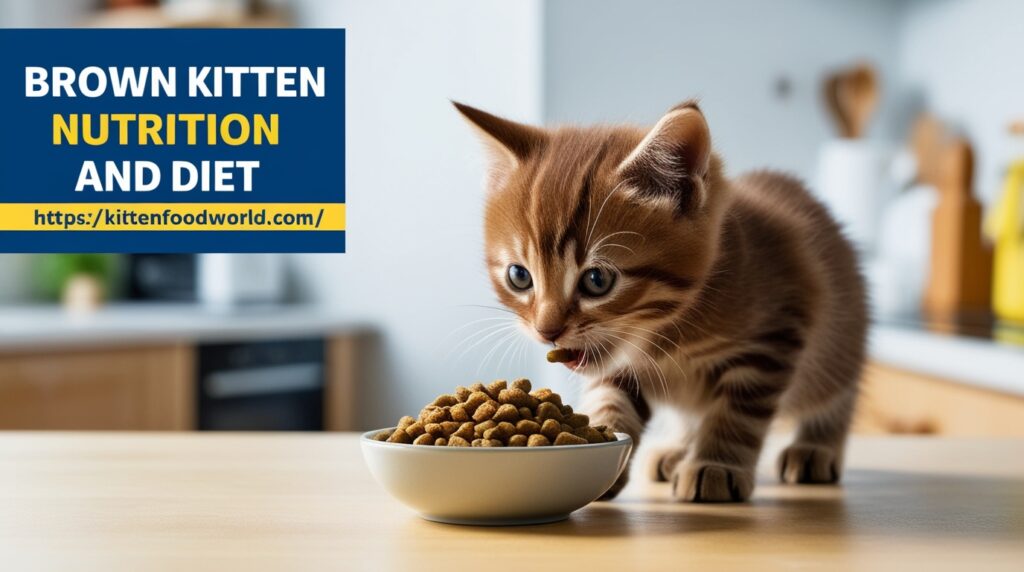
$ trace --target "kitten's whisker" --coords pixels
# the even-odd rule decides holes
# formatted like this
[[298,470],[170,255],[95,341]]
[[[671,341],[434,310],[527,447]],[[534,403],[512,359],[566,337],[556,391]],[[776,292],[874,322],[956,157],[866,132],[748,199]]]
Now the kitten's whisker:
[[478,377],[481,372],[489,361],[494,352],[503,345],[507,345],[507,341],[516,333],[513,331],[504,332],[504,335],[495,340],[491,349],[485,355],[477,369],[476,374]]
[[460,304],[453,307],[467,307],[488,309],[495,310],[512,314],[516,314],[517,313],[507,308],[496,306],[476,304]]
[[667,380],[657,362],[646,350],[624,338],[615,335],[607,331],[606,334],[612,337],[630,345],[635,348],[650,362],[658,377],[659,382],[663,390],[666,400],[669,396],[669,390]]
[[500,327],[477,340],[477,341],[462,351],[456,360],[461,360],[467,353],[488,340],[493,338],[498,335],[505,334],[517,326],[514,325],[509,325]]
[[450,356],[450,354],[457,350],[465,344],[471,342],[475,337],[499,328],[507,326],[512,326],[516,325],[514,320],[510,319],[498,324],[490,324],[482,327],[475,331],[467,332],[463,335],[459,342],[450,348],[446,354],[445,359]]
[[500,321],[511,322],[515,319],[506,317],[487,317],[474,320],[457,327],[453,329],[447,334],[436,344],[435,351],[439,350],[453,335],[471,326],[482,322],[491,321]]

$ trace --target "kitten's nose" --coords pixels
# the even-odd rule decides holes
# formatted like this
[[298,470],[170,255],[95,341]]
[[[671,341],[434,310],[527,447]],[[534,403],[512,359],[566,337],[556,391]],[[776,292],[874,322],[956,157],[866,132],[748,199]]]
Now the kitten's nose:
[[550,342],[555,342],[561,335],[566,330],[565,326],[561,326],[556,328],[547,328],[545,329],[537,328],[537,332],[539,333],[541,337]]

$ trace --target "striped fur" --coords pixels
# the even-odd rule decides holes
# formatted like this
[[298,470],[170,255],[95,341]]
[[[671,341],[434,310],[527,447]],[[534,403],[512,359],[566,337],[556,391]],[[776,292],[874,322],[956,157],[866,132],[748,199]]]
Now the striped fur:
[[[864,351],[867,306],[855,255],[828,214],[795,179],[765,171],[730,180],[712,150],[706,122],[695,104],[688,102],[674,108],[651,131],[628,126],[536,128],[520,125],[463,105],[455,105],[484,135],[493,159],[484,219],[488,272],[499,300],[517,314],[528,333],[545,342],[537,332],[560,332],[555,344],[581,352],[576,371],[588,380],[582,406],[595,420],[640,438],[653,405],[667,405],[699,421],[682,442],[654,464],[653,476],[671,480],[676,498],[692,501],[737,501],[747,499],[754,488],[754,470],[768,426],[779,413],[798,418],[797,440],[779,459],[780,477],[787,482],[832,482],[838,479]],[[616,281],[606,296],[585,296],[578,285],[586,269],[597,267],[613,272]],[[510,286],[506,275],[510,264],[523,265],[532,275],[532,287],[522,292]],[[607,496],[618,493],[624,479]]]

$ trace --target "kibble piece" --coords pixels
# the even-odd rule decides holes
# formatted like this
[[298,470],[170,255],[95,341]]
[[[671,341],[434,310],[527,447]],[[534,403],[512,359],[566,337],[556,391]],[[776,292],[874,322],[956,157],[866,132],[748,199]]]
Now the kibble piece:
[[498,422],[516,422],[521,418],[518,410],[514,405],[508,404],[503,404],[498,407],[492,419]]
[[474,434],[476,438],[481,438],[486,431],[496,426],[498,424],[492,420],[486,420],[485,422],[479,423],[474,426]]
[[562,412],[563,416],[567,417],[573,414],[574,412],[572,407],[568,405],[562,405],[560,408],[561,413]]
[[397,428],[403,430],[416,421],[417,420],[410,416],[403,416],[398,423]]
[[546,358],[549,363],[564,363],[573,361],[576,357],[576,352],[565,348],[555,348],[547,353]]
[[460,425],[458,429],[451,434],[451,436],[456,436],[466,440],[471,441],[475,436],[474,427],[474,423],[470,422],[465,422]]
[[482,392],[486,393],[486,388],[484,384],[480,382],[476,382],[469,387],[471,393],[476,392]]
[[570,425],[566,423],[560,423],[560,428],[562,432],[567,432],[572,433],[574,432],[574,428]]
[[606,441],[609,442],[617,441],[617,437],[613,431],[609,428],[604,431],[603,434]]
[[568,416],[565,420],[566,423],[575,428],[585,427],[589,425],[590,420],[588,416],[584,414],[574,413]]
[[409,434],[409,436],[415,439],[425,433],[424,424],[419,422],[414,422],[414,423],[405,428],[405,432]]
[[568,432],[561,432],[556,438],[554,442],[555,445],[580,445],[587,444],[587,440]]
[[461,423],[454,421],[446,421],[439,423],[442,428],[444,435],[450,435],[459,429]]
[[503,447],[504,443],[497,439],[483,439],[481,446],[486,447]]
[[482,436],[486,439],[495,439],[505,441],[513,435],[515,434],[515,426],[508,422],[501,422],[494,427],[484,432]]
[[434,443],[434,446],[447,446],[448,442],[447,438],[442,437],[441,438],[437,438]]
[[561,412],[557,406],[550,402],[542,402],[537,408],[537,413],[536,418],[539,420],[553,419],[557,421],[561,422],[563,418]]
[[459,403],[451,407],[449,411],[450,416],[453,421],[462,422],[469,421],[471,417],[468,412],[464,403]]
[[521,390],[528,394],[531,391],[532,387],[530,380],[525,378],[521,378],[515,380],[511,383],[509,387]]
[[480,438],[479,438],[472,440],[471,445],[473,447],[482,447],[483,445],[484,439]]
[[584,439],[589,443],[601,443],[605,442],[605,438],[603,434],[595,428],[586,426],[576,428],[572,433]]
[[476,409],[481,405],[491,400],[486,393],[482,391],[474,391],[467,400],[464,405],[465,410],[472,416]]
[[396,429],[387,440],[387,442],[396,443],[400,443],[407,444],[412,442],[413,438],[403,429]]
[[436,423],[431,423],[424,426],[425,431],[435,437],[441,437],[447,435],[443,428],[442,424]]
[[435,440],[433,436],[428,433],[423,433],[415,438],[413,442],[414,445],[427,445],[432,446]]
[[561,427],[559,423],[553,419],[549,419],[544,421],[541,426],[540,433],[550,440],[554,440],[561,431]]
[[523,447],[527,446],[528,442],[528,436],[521,434],[517,434],[509,438],[508,442],[508,446],[513,447]]
[[550,439],[541,434],[535,434],[528,437],[527,447],[547,446],[551,445]]
[[448,440],[447,447],[470,447],[470,442],[460,437],[453,435]]
[[448,409],[441,408],[437,408],[428,413],[428,414],[424,420],[425,423],[439,423],[450,420],[449,413]]
[[533,411],[528,407],[523,406],[518,409],[521,419],[532,419],[534,415]]
[[486,391],[491,398],[497,400],[499,395],[501,391],[507,388],[507,382],[504,380],[497,380],[492,383],[486,387]]
[[549,402],[560,408],[563,404],[560,395],[547,388],[543,388],[529,394],[541,402]]
[[480,405],[476,410],[472,416],[473,420],[479,423],[492,419],[498,408],[490,401]]
[[373,436],[373,440],[380,441],[387,441],[391,434],[391,432],[387,431],[382,431],[377,433],[377,434]]
[[436,398],[432,404],[440,407],[456,405],[459,401],[456,396],[447,394],[442,394]]
[[534,421],[529,419],[523,419],[516,423],[516,432],[519,434],[528,436],[541,432],[541,425]]
[[468,398],[471,393],[469,389],[463,386],[458,386],[454,393],[459,402],[465,402]]

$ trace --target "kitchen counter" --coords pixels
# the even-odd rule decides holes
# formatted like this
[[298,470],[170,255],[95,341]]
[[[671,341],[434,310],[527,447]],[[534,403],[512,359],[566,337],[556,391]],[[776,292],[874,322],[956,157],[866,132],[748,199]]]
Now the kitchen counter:
[[[1024,561],[1024,440],[956,440],[936,438],[857,438],[850,443],[849,467],[844,486],[780,486],[772,479],[768,462],[752,502],[738,505],[687,505],[670,502],[666,485],[633,484],[615,502],[595,503],[557,524],[506,528],[463,527],[424,522],[392,499],[373,481],[362,461],[355,434],[206,434],[0,433],[0,547],[5,569],[90,570],[490,570],[779,569],[1019,569]],[[773,443],[765,459],[772,458],[779,443]]]
[[318,336],[327,333],[352,330],[355,325],[318,306],[286,305],[258,306],[219,311],[192,303],[121,303],[105,306],[92,313],[71,313],[56,305],[0,306],[0,350],[43,350],[49,348],[66,347],[126,345],[186,340],[191,342],[238,341],[283,337]]

